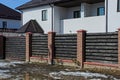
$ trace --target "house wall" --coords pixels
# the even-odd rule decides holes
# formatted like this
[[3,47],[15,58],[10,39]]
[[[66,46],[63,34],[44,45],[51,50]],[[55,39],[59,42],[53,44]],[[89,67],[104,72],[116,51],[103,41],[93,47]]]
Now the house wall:
[[80,11],[80,9],[81,11],[80,6],[76,6],[78,7],[67,8],[67,19],[69,19],[74,18],[73,13],[75,11]]
[[97,8],[101,7],[105,7],[105,3],[103,2],[99,3],[93,4],[91,6],[90,12],[90,16],[97,16]]
[[20,28],[21,26],[21,20],[17,20],[5,19],[0,19],[0,28],[3,28],[2,22],[5,21],[7,22],[7,28]]
[[61,20],[66,18],[67,14],[66,15],[67,9],[63,7],[54,6],[54,31],[58,33],[63,33],[63,26],[61,26]]
[[109,32],[116,31],[116,28],[117,30],[120,26],[120,21],[119,23],[120,19],[120,12],[117,12],[117,0],[112,1],[114,0],[108,0],[108,8],[109,6],[108,11],[108,30]]
[[[89,32],[105,32],[105,21],[106,23],[105,18],[105,16],[97,16],[97,8],[102,7],[106,6],[105,5],[105,3],[104,2],[100,3],[92,4],[82,3],[81,6],[81,18],[73,19],[75,18],[71,19],[73,16],[72,13],[73,15],[73,11],[78,10],[80,10],[80,7],[70,8],[68,10],[66,14],[70,15],[69,16],[69,19],[67,19],[61,20],[61,26],[65,27],[64,28],[63,31],[64,29],[64,33],[76,33],[76,31],[80,29],[84,29],[88,31]],[[70,11],[72,12],[69,12]],[[70,17],[71,15],[71,18]]]
[[[34,8],[26,9],[25,9],[21,12],[23,12],[23,25],[28,22],[28,21],[32,19],[36,20],[43,29],[46,34],[47,32],[51,31],[51,24],[52,26],[51,21],[52,17],[51,16],[52,10],[50,6],[48,5],[49,6],[43,6]],[[42,10],[47,10],[48,12],[48,20],[46,21],[42,21]]]
[[[80,7],[66,8],[55,6],[54,9],[54,31],[58,33],[64,33],[62,32],[67,33],[74,32],[75,34],[76,30],[81,29],[85,29],[89,32],[105,32],[106,30],[106,15],[104,16],[97,16],[97,9],[98,7],[102,7],[106,6],[104,2],[101,3],[93,4],[92,5],[90,4],[82,3],[81,10],[81,17],[83,18],[77,19],[72,19],[73,17],[73,11],[80,10]],[[24,24],[30,20],[31,19],[36,19],[40,25],[41,25],[45,32],[46,34],[49,31],[51,31],[51,18],[52,20],[51,13],[51,8],[48,4],[48,6],[44,6],[28,9],[23,10],[23,24]],[[120,20],[120,12],[117,12],[117,0],[108,0],[108,30],[109,32],[116,31],[116,30],[120,25],[119,18]],[[47,9],[48,11],[48,20],[46,21],[41,21],[41,12],[42,10],[46,10]]]
[[105,16],[97,16],[95,17],[89,17],[81,18],[73,19],[69,19],[61,20],[61,23],[64,28],[64,33],[76,33],[76,31],[80,29],[84,29],[88,31],[89,32],[105,32]]

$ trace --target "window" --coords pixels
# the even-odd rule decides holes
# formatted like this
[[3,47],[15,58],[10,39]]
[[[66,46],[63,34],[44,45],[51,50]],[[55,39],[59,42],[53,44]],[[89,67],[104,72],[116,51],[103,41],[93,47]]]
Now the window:
[[7,23],[8,22],[4,21],[3,20],[2,25],[4,29],[7,28]]
[[118,0],[117,11],[120,11],[120,0]]
[[100,16],[105,14],[105,8],[104,7],[100,7],[98,8],[97,9],[97,15]]
[[73,13],[73,17],[76,18],[80,18],[80,11],[74,11]]
[[42,13],[42,21],[46,21],[47,19],[47,10],[43,10]]

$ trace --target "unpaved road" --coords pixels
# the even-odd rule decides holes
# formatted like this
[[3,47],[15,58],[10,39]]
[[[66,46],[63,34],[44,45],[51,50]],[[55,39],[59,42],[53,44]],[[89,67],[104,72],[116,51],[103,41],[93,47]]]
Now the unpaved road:
[[119,73],[117,77],[114,77],[110,75],[101,74],[97,73],[93,73],[89,71],[82,71],[77,69],[79,68],[64,66],[53,65],[53,66],[45,64],[33,63],[16,62],[1,61],[0,62],[0,80],[120,80]]

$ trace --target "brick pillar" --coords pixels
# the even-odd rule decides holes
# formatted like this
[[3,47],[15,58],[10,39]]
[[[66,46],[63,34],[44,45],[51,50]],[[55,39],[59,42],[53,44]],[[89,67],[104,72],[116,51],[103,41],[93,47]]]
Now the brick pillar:
[[26,62],[30,62],[30,58],[32,54],[32,47],[30,46],[32,46],[31,42],[32,44],[31,40],[32,41],[31,37],[32,39],[32,33],[28,32],[27,34],[26,32]]
[[118,30],[118,65],[120,68],[120,27]]
[[30,80],[30,76],[29,73],[26,73],[25,76],[25,80]]
[[85,58],[84,60],[85,54],[85,39],[86,31],[84,30],[81,30],[77,31],[77,60],[80,64],[81,68],[85,67],[84,66],[84,62]]
[[4,51],[5,46],[4,42],[5,40],[3,36],[1,34],[0,37],[0,58],[4,59],[5,57],[5,49]]
[[53,64],[53,60],[55,55],[55,32],[48,32],[48,64]]

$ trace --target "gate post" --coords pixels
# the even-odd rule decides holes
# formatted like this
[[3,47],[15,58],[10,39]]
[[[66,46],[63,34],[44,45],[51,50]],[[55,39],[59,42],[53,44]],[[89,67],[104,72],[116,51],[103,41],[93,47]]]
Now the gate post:
[[55,55],[55,34],[57,33],[53,32],[48,32],[48,64],[53,64],[53,60]]
[[80,64],[81,68],[85,67],[84,66],[84,64],[85,58],[84,60],[85,56],[85,41],[86,31],[84,30],[78,30],[77,33],[77,60]]
[[31,40],[32,36],[32,33],[31,32],[27,32],[26,35],[26,62],[30,62],[30,58],[32,54],[32,41],[31,43],[32,39]]
[[4,59],[5,57],[5,43],[4,45],[5,41],[4,36],[2,35],[0,35],[0,58]]

